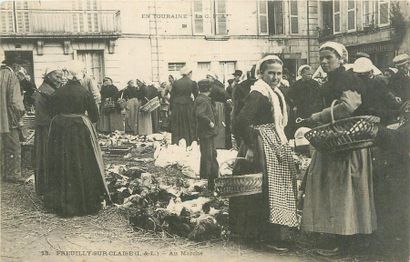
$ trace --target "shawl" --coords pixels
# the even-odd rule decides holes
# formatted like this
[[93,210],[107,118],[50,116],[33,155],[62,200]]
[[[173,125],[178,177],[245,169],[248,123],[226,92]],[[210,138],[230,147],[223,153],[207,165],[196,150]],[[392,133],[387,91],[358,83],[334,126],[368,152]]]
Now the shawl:
[[[284,130],[287,124],[288,120],[287,110],[286,105],[285,99],[282,93],[278,87],[271,88],[266,82],[259,78],[251,88],[251,92],[257,91],[267,98],[271,104],[271,108],[273,119],[274,119],[275,127],[282,144],[287,144],[287,139]],[[282,104],[282,108],[280,107]]]

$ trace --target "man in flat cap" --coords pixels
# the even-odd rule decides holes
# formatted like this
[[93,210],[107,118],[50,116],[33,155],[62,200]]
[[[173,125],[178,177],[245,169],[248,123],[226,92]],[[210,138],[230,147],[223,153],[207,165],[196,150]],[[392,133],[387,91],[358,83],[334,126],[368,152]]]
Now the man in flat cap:
[[216,128],[217,114],[211,98],[209,97],[212,84],[209,80],[205,79],[198,82],[198,86],[200,92],[195,101],[194,106],[194,111],[196,126],[196,133],[199,140],[200,150],[201,155],[200,162],[200,179],[208,179],[208,187],[210,190],[214,190],[214,180],[218,174],[219,166],[217,160],[217,154],[215,140],[217,133]]
[[393,59],[393,62],[398,70],[398,73],[391,79],[390,86],[393,91],[395,95],[401,98],[402,102],[408,101],[410,98],[410,58],[408,54],[400,54]]

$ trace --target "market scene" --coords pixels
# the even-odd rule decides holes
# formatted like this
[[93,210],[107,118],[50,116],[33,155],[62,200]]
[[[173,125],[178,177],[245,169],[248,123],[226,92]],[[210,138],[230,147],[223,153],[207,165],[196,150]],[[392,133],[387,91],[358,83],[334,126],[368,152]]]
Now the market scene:
[[410,261],[410,2],[405,0],[111,0],[8,0],[0,2],[0,63],[1,261],[209,261],[213,259],[226,261]]

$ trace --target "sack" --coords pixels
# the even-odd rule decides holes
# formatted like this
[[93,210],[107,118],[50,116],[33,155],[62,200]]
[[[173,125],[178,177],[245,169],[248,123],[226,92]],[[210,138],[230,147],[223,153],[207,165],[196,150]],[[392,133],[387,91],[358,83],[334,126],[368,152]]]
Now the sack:
[[305,134],[306,139],[319,151],[331,153],[365,148],[373,146],[376,135],[376,124],[380,122],[380,118],[375,116],[359,116],[346,118],[335,121],[334,118],[334,114],[333,110],[337,100],[334,100],[331,105],[331,123],[314,128]]

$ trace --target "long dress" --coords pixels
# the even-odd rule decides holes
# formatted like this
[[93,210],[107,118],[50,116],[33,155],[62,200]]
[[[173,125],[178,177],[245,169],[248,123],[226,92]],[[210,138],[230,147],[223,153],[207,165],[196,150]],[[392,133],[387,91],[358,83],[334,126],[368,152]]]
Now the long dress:
[[[101,207],[101,202],[105,199],[110,200],[108,190],[105,183],[104,176],[104,168],[101,151],[97,139],[97,135],[92,122],[98,121],[98,110],[94,100],[91,94],[81,86],[80,82],[71,79],[66,85],[58,89],[54,94],[51,100],[51,108],[55,116],[52,120],[50,127],[50,133],[48,147],[48,158],[47,162],[48,168],[48,179],[46,184],[47,190],[44,194],[44,202],[45,208],[62,216],[67,216],[84,215],[96,213]],[[85,116],[86,111],[88,116]]]
[[34,140],[35,176],[35,188],[37,194],[41,195],[48,189],[44,186],[47,180],[47,154],[48,142],[49,130],[51,119],[50,102],[50,98],[55,91],[55,90],[46,78],[35,94],[33,95],[35,108],[35,135]]
[[[153,133],[153,128],[152,113],[150,112],[145,112],[141,110],[139,110],[138,115],[138,133],[141,135],[149,135]],[[139,95],[140,102],[140,106],[141,106],[145,105],[149,100],[151,88],[145,85],[141,87],[141,91]]]
[[[119,92],[116,86],[112,85],[104,86],[104,84],[101,88],[101,99],[100,118],[98,124],[97,122],[97,127],[98,131],[106,133],[112,132],[116,130],[124,131],[124,127],[123,118],[121,114],[121,110],[118,104]],[[104,108],[108,101],[111,100],[115,102],[115,108],[108,111]]]
[[131,87],[129,86],[123,90],[123,97],[126,101],[126,106],[125,127],[125,132],[133,133],[134,134],[138,134],[138,114],[140,105],[140,101],[138,99],[140,91],[137,87]]
[[198,89],[197,84],[188,77],[184,76],[173,83],[170,100],[171,120],[171,136],[172,144],[178,144],[181,139],[185,139],[187,145],[191,145],[192,142],[195,138],[195,126],[193,112],[193,101],[192,96],[196,97],[198,94]]
[[[236,119],[233,126],[233,131],[243,140],[238,153],[238,159],[234,165],[233,175],[249,174],[263,172],[263,192],[259,194],[229,198],[229,224],[233,234],[248,240],[284,240],[281,235],[282,225],[293,227],[297,226],[296,205],[296,171],[289,146],[281,143],[274,125],[274,119],[271,108],[272,104],[267,97],[256,91],[251,91],[246,99],[243,107]],[[248,149],[252,149],[255,153],[253,162],[240,158],[244,158]]]
[[216,125],[215,130],[216,128],[217,135],[215,138],[215,142],[216,148],[221,149],[225,149],[226,147],[226,128],[225,107],[226,99],[224,87],[222,83],[221,83],[217,80],[215,80],[210,91],[210,95],[209,96],[215,104],[216,112],[217,116],[216,117]]
[[[370,149],[360,149],[336,153],[329,153],[317,151],[313,154],[311,164],[308,169],[302,222],[302,230],[342,235],[369,234],[376,230],[376,215],[374,203],[372,167],[372,160]],[[324,87],[326,94],[325,99],[328,106],[333,99],[338,99],[342,102],[334,107],[335,120],[348,117],[362,104],[361,95],[362,90],[360,80],[342,67],[328,74],[328,81]],[[330,109],[326,108],[321,112],[313,114],[312,118],[321,123],[330,123]]]

